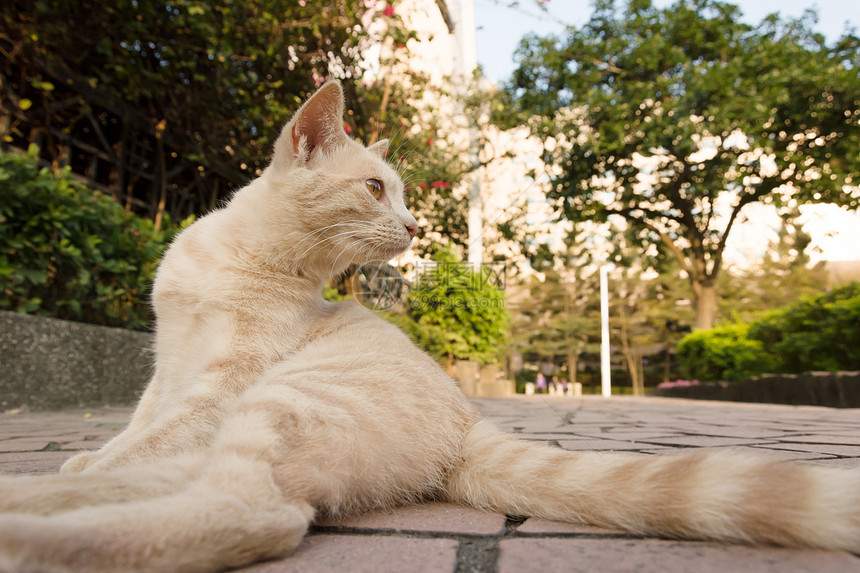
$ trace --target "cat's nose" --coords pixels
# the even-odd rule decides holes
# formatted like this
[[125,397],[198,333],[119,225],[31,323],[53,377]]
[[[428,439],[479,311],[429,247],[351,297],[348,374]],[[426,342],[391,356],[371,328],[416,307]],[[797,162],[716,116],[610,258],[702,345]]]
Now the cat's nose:
[[417,222],[410,221],[404,224],[405,227],[411,239],[413,239],[417,233]]

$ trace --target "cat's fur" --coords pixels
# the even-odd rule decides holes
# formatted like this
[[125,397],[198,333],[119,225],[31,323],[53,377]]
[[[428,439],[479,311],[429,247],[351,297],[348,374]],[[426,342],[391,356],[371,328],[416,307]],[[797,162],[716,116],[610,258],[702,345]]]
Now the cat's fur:
[[[725,451],[647,457],[571,452],[515,439],[482,420],[449,377],[396,328],[355,303],[327,303],[320,293],[324,280],[354,262],[388,259],[407,248],[417,225],[403,204],[403,184],[383,158],[386,142],[366,148],[346,136],[342,127],[343,97],[338,83],[327,83],[296,113],[277,141],[272,162],[260,178],[236,193],[228,206],[199,220],[179,236],[162,261],[153,292],[157,316],[155,373],[127,429],[100,450],[72,457],[59,475],[0,479],[0,571],[212,571],[287,554],[299,543],[317,513],[337,515],[437,498],[505,513],[596,524],[651,535],[843,549],[860,552],[860,473],[856,470],[791,464]],[[381,180],[385,191],[377,200],[367,189],[366,179]]]

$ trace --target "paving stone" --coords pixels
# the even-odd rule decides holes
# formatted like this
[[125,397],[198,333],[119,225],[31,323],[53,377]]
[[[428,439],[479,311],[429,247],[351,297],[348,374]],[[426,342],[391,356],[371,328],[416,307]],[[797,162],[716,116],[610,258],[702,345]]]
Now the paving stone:
[[19,437],[0,440],[0,453],[23,452],[37,452],[54,447],[59,450],[61,444],[47,437],[43,438]]
[[731,446],[750,445],[758,443],[769,443],[766,441],[760,441],[745,439],[718,437],[703,435],[699,436],[684,436],[665,438],[659,438],[648,440],[647,444],[643,444],[643,447],[652,444],[671,446],[702,447],[718,447]]
[[[642,539],[597,528],[529,519],[506,537],[504,516],[446,504],[427,504],[319,524],[291,558],[252,566],[249,571],[454,571],[459,552],[467,555],[470,545],[479,547],[469,555],[482,559],[483,570],[494,570],[497,540],[501,549],[497,571],[581,570],[596,571],[778,571],[782,573],[809,571],[816,573],[860,571],[860,560],[848,554],[729,546]],[[519,438],[554,441],[566,448],[601,451],[615,448],[617,455],[661,454],[690,446],[725,446],[784,459],[802,459],[809,463],[860,468],[860,410],[835,410],[831,409],[614,397],[610,399],[531,398],[474,400],[475,404],[507,431],[520,427]],[[126,426],[132,410],[128,408],[103,408],[62,412],[0,414],[0,474],[56,472],[73,451],[30,451],[52,443],[66,450],[95,448]]]
[[745,451],[759,456],[766,455],[776,459],[788,461],[829,460],[837,460],[835,456],[818,452],[802,452],[776,449],[769,449],[769,446],[731,446],[732,451]]
[[444,503],[427,503],[399,508],[391,512],[380,511],[343,519],[326,519],[317,523],[317,527],[337,527],[382,530],[407,531],[432,531],[450,534],[485,535],[494,535],[503,533],[505,529],[505,515],[482,511],[468,507]]
[[855,457],[853,458],[845,458],[821,459],[808,462],[810,463],[814,463],[822,465],[843,467],[850,468],[860,468],[860,457]]
[[657,540],[603,539],[522,538],[500,541],[500,555],[497,568],[498,573],[520,573],[524,571],[563,571],[571,573],[626,573],[632,571],[639,573],[665,573],[684,572],[711,573],[844,573],[860,571],[860,559],[847,553],[752,547],[694,542],[681,542]]
[[777,438],[777,441],[787,443],[802,443],[821,444],[844,445],[853,445],[860,446],[860,436],[851,436],[828,434],[819,434],[810,435],[794,436],[787,438]]
[[418,539],[412,538],[333,535],[314,535],[305,538],[293,554],[285,559],[263,563],[241,570],[250,573],[401,573],[431,573],[454,572],[456,565],[458,541],[450,539]]
[[612,429],[608,431],[599,433],[595,432],[591,433],[579,432],[587,437],[633,441],[660,438],[672,437],[679,434],[669,431],[664,432],[654,431],[642,431],[642,429],[632,429],[623,428],[619,429]]
[[777,444],[771,444],[767,445],[767,449],[779,450],[783,450],[820,453],[846,457],[860,457],[860,446],[842,445],[816,444],[781,443]]
[[596,439],[605,439],[600,437],[595,438],[594,436],[581,434],[577,432],[560,432],[556,433],[516,433],[515,436],[520,439],[538,441],[561,440],[572,440],[585,439],[589,440]]
[[745,426],[734,426],[730,427],[722,426],[703,426],[697,433],[704,435],[719,437],[755,440],[769,440],[783,436],[785,432],[781,431],[764,429]]
[[558,440],[558,442],[564,449],[574,451],[635,451],[645,448],[654,447],[648,444],[629,441],[593,439],[568,440]]
[[566,423],[561,419],[553,419],[549,420],[525,420],[519,424],[512,424],[509,429],[504,428],[515,433],[556,433],[560,432],[564,433],[566,430],[575,431],[574,427]]
[[0,454],[0,474],[33,474],[56,473],[67,459],[72,456],[70,452],[56,451],[50,451],[46,452],[17,452]]

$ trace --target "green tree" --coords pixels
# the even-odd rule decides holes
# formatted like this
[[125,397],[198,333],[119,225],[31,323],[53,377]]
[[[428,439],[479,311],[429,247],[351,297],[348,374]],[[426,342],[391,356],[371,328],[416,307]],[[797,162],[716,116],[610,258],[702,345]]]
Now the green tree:
[[537,113],[531,124],[536,134],[561,140],[544,158],[561,168],[551,194],[567,218],[604,220],[613,215],[623,217],[639,240],[675,257],[686,273],[695,297],[697,328],[711,327],[717,308],[716,280],[722,267],[726,241],[743,208],[755,201],[780,205],[788,194],[798,203],[825,201],[856,208],[859,198],[848,191],[860,166],[860,78],[860,40],[850,33],[831,47],[811,29],[813,14],[792,22],[768,16],[757,29],[741,22],[738,7],[712,0],[682,0],[660,10],[647,0],[631,0],[622,11],[610,0],[599,0],[587,25],[569,29],[564,39],[528,37],[518,51],[519,66],[494,110],[501,123],[523,122]]
[[362,27],[355,25],[365,10],[364,3],[354,0],[342,0],[324,5],[296,0],[249,0],[244,2],[183,0],[163,1],[109,0],[105,3],[88,0],[10,1],[0,7],[0,47],[4,56],[1,68],[4,96],[21,106],[42,110],[44,121],[63,127],[60,116],[50,114],[52,109],[65,109],[57,99],[66,95],[58,86],[63,81],[82,81],[160,123],[162,131],[181,142],[180,152],[210,165],[224,164],[249,175],[264,167],[278,129],[314,87],[315,78],[326,78],[334,67],[344,77],[353,77],[359,72],[360,41],[367,36]]
[[613,350],[619,351],[627,368],[634,395],[644,394],[646,357],[652,362],[662,354],[664,358],[662,374],[664,382],[672,370],[669,351],[683,335],[689,332],[692,319],[682,289],[682,280],[677,263],[670,259],[662,259],[642,252],[631,238],[631,234],[619,231],[612,233],[615,237],[611,259],[614,264],[609,274],[610,284],[610,322]]
[[[274,141],[286,120],[325,78],[341,79],[347,99],[345,130],[366,143],[389,137],[391,158],[412,185],[407,201],[419,219],[423,213],[428,221],[442,220],[429,230],[465,242],[464,206],[450,194],[462,169],[455,146],[439,144],[448,135],[437,127],[444,123],[420,103],[430,79],[408,68],[410,41],[422,39],[401,20],[397,7],[355,0],[339,0],[324,3],[299,0],[150,0],[11,0],[0,4],[0,137],[26,147],[21,130],[24,124],[34,125],[45,138],[41,156],[57,166],[65,164],[70,152],[57,132],[67,132],[79,121],[91,132],[93,128],[83,119],[97,102],[111,101],[113,108],[143,116],[159,142],[168,141],[181,160],[194,161],[227,181],[196,181],[196,185],[218,184],[215,195],[223,200],[237,186],[255,177],[267,165]],[[148,197],[144,212],[158,221],[164,208],[164,194],[171,191],[162,183],[161,197]],[[375,41],[386,46],[379,62],[366,61],[366,49]],[[378,62],[380,80],[365,80],[366,67]],[[420,161],[408,159],[413,149],[422,149]],[[204,210],[219,203],[207,200]],[[419,239],[424,251],[430,242]],[[156,164],[143,166],[155,172]]]
[[[433,257],[434,264],[423,271],[407,297],[408,315],[421,326],[430,327],[433,335],[427,342],[432,345],[428,350],[436,356],[447,356],[449,363],[454,359],[475,360],[482,363],[489,363],[499,359],[505,350],[509,318],[505,303],[504,293],[492,283],[488,269],[474,270],[454,255],[452,249],[448,247],[437,250]],[[444,338],[439,337],[438,333],[444,333]]]
[[748,268],[739,269],[728,267],[720,275],[717,286],[721,294],[718,315],[735,320],[752,320],[762,312],[787,305],[803,296],[818,294],[827,284],[826,272],[821,267],[822,263],[810,268],[810,259],[806,251],[811,239],[796,221],[797,214],[789,211],[782,215],[782,223],[778,230],[776,239],[771,241],[762,260]]
[[531,275],[522,286],[528,293],[516,308],[512,322],[513,344],[527,361],[550,362],[568,371],[571,382],[575,382],[581,357],[585,354],[597,354],[600,345],[599,290],[597,274],[584,233],[575,226],[565,239],[564,249],[557,253],[551,252],[546,244],[541,244],[532,250],[530,260],[533,269],[539,273]]

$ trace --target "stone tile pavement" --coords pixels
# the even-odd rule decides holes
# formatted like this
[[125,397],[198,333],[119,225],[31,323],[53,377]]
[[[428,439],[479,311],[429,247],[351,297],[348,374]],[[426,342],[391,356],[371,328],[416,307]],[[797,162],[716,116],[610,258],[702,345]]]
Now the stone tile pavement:
[[[716,572],[833,573],[860,572],[860,557],[846,553],[782,549],[643,538],[611,530],[531,519],[524,520],[441,503],[432,503],[342,520],[318,522],[293,555],[283,560],[260,563],[243,570],[256,573],[316,572],[489,572],[508,573],[533,571],[608,572]],[[536,396],[505,399],[474,399],[475,406],[504,429],[529,440],[545,441],[569,450],[614,450],[636,455],[651,455],[681,448],[710,447],[750,448],[788,459],[831,465],[860,466],[860,410],[738,404],[650,398],[571,398]],[[0,414],[0,474],[32,474],[54,472],[74,451],[97,447],[123,428],[131,411],[120,407],[57,412]]]

